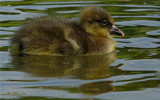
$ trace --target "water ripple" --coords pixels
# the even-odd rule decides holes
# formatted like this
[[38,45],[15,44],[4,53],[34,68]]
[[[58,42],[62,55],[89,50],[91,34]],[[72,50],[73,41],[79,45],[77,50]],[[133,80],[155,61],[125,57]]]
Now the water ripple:
[[159,9],[128,9],[123,11],[137,11],[135,12],[144,11],[159,11]]
[[160,35],[160,29],[152,31],[150,31],[146,32],[147,35]]
[[24,1],[22,0],[0,0],[0,2],[4,2],[13,1],[11,2],[18,1]]
[[124,26],[139,26],[137,25],[147,26],[160,27],[160,21],[144,20],[130,20],[132,21],[128,21],[116,22],[116,24]]
[[[76,7],[84,7],[89,5],[87,4],[69,4],[67,5],[27,5],[21,6],[17,6],[17,8],[24,9],[32,9],[41,10],[45,10],[49,8],[64,8],[69,7],[67,8]],[[104,4],[96,4],[94,5],[100,6],[104,6]]]
[[160,6],[147,5],[106,5],[109,6],[113,6],[126,7],[138,7],[141,8],[139,7],[146,8],[160,8]]
[[[117,45],[119,48],[128,47],[132,47],[135,48],[133,47],[138,48],[156,48],[160,47],[160,44],[154,43],[156,42],[160,42],[160,39],[157,39],[145,37],[140,37],[138,38],[123,39],[115,39],[120,42],[117,43]],[[126,43],[121,43],[124,42]]]
[[69,1],[71,2],[67,1],[69,2],[46,2],[34,3],[37,4],[72,4],[77,3],[75,4],[83,3],[81,4],[92,3],[100,3],[102,1]]
[[24,12],[18,15],[0,15],[0,19],[1,17],[0,21],[5,21],[8,20],[6,21],[13,20],[25,20],[27,18],[33,18],[41,16],[45,16],[47,14],[35,13]]

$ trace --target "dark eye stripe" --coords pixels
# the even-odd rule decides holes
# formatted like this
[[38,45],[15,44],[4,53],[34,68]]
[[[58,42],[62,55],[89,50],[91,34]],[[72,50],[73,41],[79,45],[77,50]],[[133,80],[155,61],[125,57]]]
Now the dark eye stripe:
[[100,20],[96,20],[94,21],[100,23],[102,21]]

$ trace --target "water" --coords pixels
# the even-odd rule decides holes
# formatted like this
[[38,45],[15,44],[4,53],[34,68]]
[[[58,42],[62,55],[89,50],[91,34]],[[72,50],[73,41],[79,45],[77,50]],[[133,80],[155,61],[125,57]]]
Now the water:
[[[160,100],[160,0],[114,0],[80,1],[75,1],[69,0],[61,2],[56,0],[0,0],[0,49],[0,99],[25,99],[23,100],[37,99],[44,100],[42,99],[61,100],[101,100],[101,99],[108,100]],[[9,52],[10,44],[10,38],[18,28],[20,28],[23,23],[31,18],[47,15],[47,14],[58,15],[70,18],[79,18],[79,9],[84,6],[91,5],[89,4],[102,6],[110,12],[115,20],[115,24],[125,33],[125,37],[114,37],[117,43],[116,54],[99,56],[77,57],[61,57],[39,56],[27,56],[21,57],[11,56]]]

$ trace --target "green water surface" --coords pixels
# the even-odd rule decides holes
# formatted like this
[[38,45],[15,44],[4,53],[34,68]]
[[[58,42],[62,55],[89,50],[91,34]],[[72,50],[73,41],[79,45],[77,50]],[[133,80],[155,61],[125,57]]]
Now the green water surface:
[[[88,0],[39,0],[0,0],[0,99],[4,99],[36,100],[160,100],[160,0],[98,0],[94,1]],[[94,5],[101,6],[109,12],[113,16],[116,25],[125,33],[125,37],[114,36],[117,43],[115,54],[95,56],[79,57],[73,56],[65,57],[43,56],[23,56],[19,57],[10,55],[10,38],[18,28],[19,29],[23,23],[32,18],[48,15],[65,17],[70,18],[79,18],[79,12],[81,8],[89,5]]]

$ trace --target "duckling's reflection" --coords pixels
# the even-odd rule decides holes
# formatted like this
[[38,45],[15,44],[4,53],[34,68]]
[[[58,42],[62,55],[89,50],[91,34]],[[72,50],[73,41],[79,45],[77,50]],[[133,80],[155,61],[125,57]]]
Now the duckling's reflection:
[[21,70],[32,74],[36,76],[45,77],[51,77],[68,76],[72,76],[79,79],[96,79],[100,78],[109,77],[110,76],[108,70],[109,72],[109,66],[115,59],[115,58],[114,54],[110,54],[108,55],[87,56],[26,56],[20,57],[14,56],[12,60],[13,64]]
[[[112,54],[106,55],[88,56],[26,56],[18,57],[14,56],[12,59],[12,63],[18,68],[18,70],[30,73],[34,75],[34,76],[43,77],[59,77],[63,76],[67,77],[67,76],[79,79],[88,80],[96,79],[105,78],[110,76],[110,69],[109,65],[115,60],[115,56],[114,53]],[[80,86],[80,88],[83,93],[90,94],[105,93],[113,90],[113,86],[110,85],[111,82],[106,82],[108,81],[102,82],[103,81],[100,82],[88,83]]]

